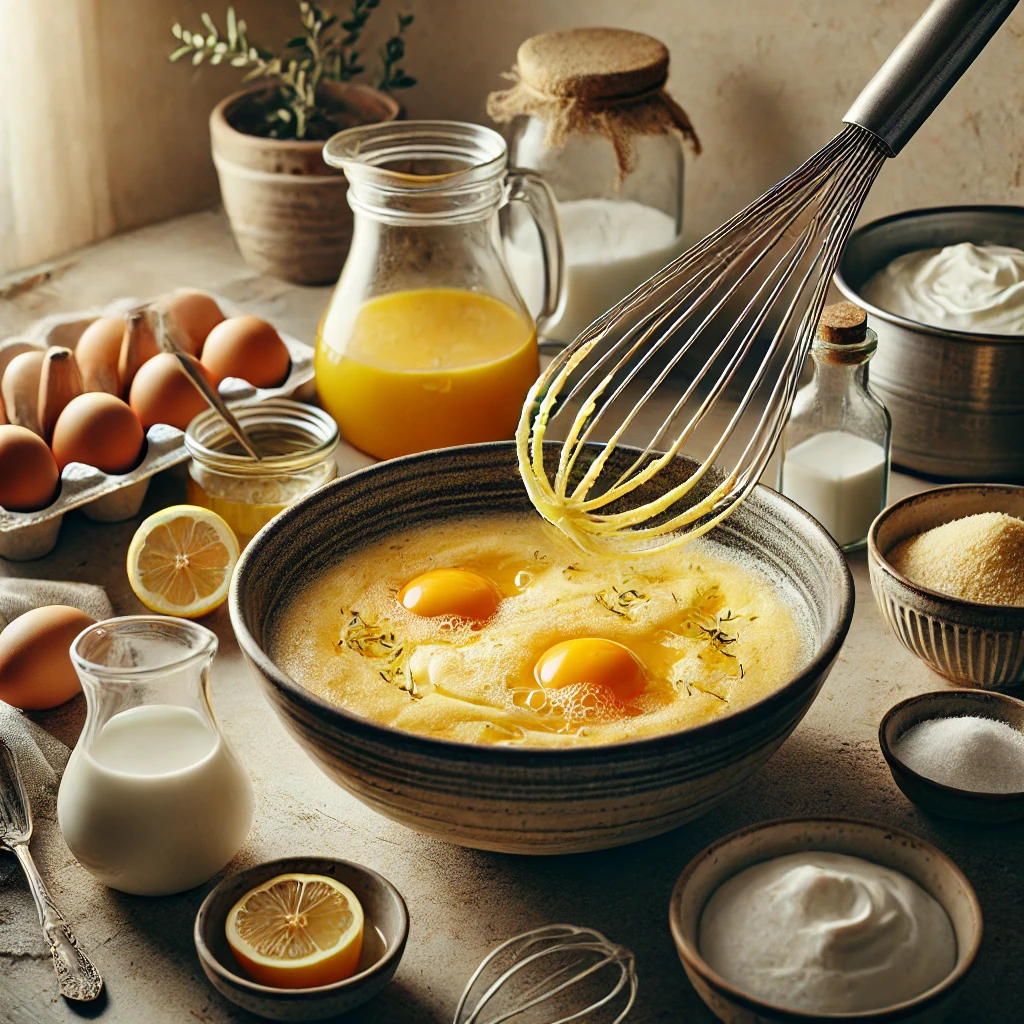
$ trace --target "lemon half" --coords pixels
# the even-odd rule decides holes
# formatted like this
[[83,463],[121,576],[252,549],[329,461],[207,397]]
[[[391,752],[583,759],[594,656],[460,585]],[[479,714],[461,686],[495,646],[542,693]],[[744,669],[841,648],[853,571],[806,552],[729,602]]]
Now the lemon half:
[[304,988],[330,984],[352,976],[358,968],[363,944],[364,914],[358,899],[348,887],[327,876],[290,873],[280,875],[249,891],[231,909],[226,922],[227,941],[239,964],[257,982],[279,988]]
[[138,528],[127,552],[127,571],[130,584],[137,597],[151,610],[161,614],[192,618],[207,614],[223,604],[228,595],[232,572],[239,556],[239,544],[229,525],[217,514],[198,506],[177,504],[151,515]]

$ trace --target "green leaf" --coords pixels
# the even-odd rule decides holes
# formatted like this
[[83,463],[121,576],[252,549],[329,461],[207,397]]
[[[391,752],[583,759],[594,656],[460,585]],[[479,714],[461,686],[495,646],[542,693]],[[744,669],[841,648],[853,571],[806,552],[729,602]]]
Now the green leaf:
[[171,30],[172,34],[175,38],[182,39],[182,26],[178,23],[173,24]]
[[204,12],[199,16],[207,29],[216,39],[218,36],[218,31],[214,23],[208,13]]
[[230,63],[232,67],[241,68],[246,66],[249,62],[247,55],[241,55],[233,58]]
[[218,41],[214,47],[214,52],[222,56],[228,52],[228,44],[224,41]]
[[181,37],[184,43],[191,45],[193,39],[192,34],[188,29],[183,29]]
[[215,35],[208,35],[205,40],[205,47],[208,49],[212,49],[218,40],[218,37]]
[[238,25],[233,7],[229,5],[226,16],[228,40],[230,48],[234,50],[238,41]]
[[210,58],[210,65],[218,65],[223,60],[224,54],[223,52],[215,52]]
[[204,51],[200,49],[195,51],[192,58],[192,62],[193,66],[197,66],[203,61],[204,57]]
[[179,48],[169,55],[169,61],[175,62],[187,54],[191,52],[191,47],[186,45]]

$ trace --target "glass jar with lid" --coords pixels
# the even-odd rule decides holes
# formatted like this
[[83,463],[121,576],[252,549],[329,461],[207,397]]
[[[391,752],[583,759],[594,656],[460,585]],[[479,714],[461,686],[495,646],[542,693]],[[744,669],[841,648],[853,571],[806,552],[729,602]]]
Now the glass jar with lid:
[[321,409],[288,399],[279,398],[234,404],[231,410],[262,457],[258,461],[247,454],[215,410],[210,409],[191,420],[183,441],[191,458],[189,466],[188,501],[218,513],[233,529],[242,548],[268,522],[290,504],[334,478],[338,472],[334,456],[338,441],[338,425]]
[[[664,91],[669,65],[669,50],[659,41],[645,34],[619,29],[591,28],[545,33],[528,39],[519,47],[512,88],[490,94],[487,111],[497,122],[509,124],[511,164],[539,172],[554,191],[560,213],[566,262],[565,302],[560,312],[545,325],[543,340],[567,345],[601,314],[682,252],[684,142],[699,153],[699,141],[685,112]],[[540,302],[541,258],[534,229],[512,209],[505,224],[506,254],[517,283],[531,310]]]

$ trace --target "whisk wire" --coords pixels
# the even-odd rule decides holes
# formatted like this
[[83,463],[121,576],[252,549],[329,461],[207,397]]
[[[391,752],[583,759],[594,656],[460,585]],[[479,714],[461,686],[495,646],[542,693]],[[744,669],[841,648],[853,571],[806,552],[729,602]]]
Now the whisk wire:
[[[521,470],[532,500],[542,513],[585,547],[602,546],[610,535],[637,548],[668,547],[704,533],[741,501],[763,473],[786,420],[841,248],[888,151],[870,132],[851,124],[797,170],[604,314],[555,360],[530,393],[517,434]],[[639,488],[652,483],[708,423],[742,373],[746,383],[722,430],[686,479],[627,508],[622,505]],[[710,334],[709,357],[668,405],[631,461],[609,480],[608,462],[615,449],[643,424],[642,414],[659,400],[671,373]],[[543,455],[546,431],[555,421],[568,422],[552,477],[547,476]],[[664,360],[651,379],[638,385],[638,375],[663,350]],[[741,438],[738,431],[763,400],[764,407],[750,436]],[[721,465],[734,440],[741,454],[731,466]],[[623,412],[606,432],[603,428],[624,401]],[[771,384],[773,369],[781,362],[781,371]],[[685,501],[699,487],[704,496]]]
[[[587,1004],[549,1023],[566,1024],[593,1015],[620,997],[628,987],[624,1004],[611,1024],[620,1024],[634,1004],[637,988],[634,956],[630,951],[611,942],[596,930],[569,925],[551,925],[526,932],[508,939],[492,950],[472,974],[456,1009],[455,1024],[483,1024],[482,1016],[491,1001],[514,983],[521,972],[529,972],[549,957],[569,955],[575,958],[516,993],[513,1005],[496,1016],[487,1018],[486,1024],[503,1024],[563,994],[610,967],[617,970],[616,982],[599,998],[585,997]],[[476,1000],[468,1016],[464,1016],[475,991],[486,974],[506,952],[512,952],[513,960],[483,992]]]

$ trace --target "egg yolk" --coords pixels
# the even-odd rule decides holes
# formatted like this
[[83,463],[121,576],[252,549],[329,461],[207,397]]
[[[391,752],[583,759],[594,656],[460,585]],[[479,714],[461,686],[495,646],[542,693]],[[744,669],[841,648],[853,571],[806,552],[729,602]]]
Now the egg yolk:
[[476,622],[484,621],[494,614],[501,600],[501,594],[491,580],[470,570],[458,568],[443,568],[428,571],[416,577],[405,585],[399,593],[398,598],[403,607],[414,614],[426,617],[451,616]]
[[538,660],[534,669],[535,678],[540,686],[550,689],[559,689],[572,685],[585,683],[609,689],[620,700],[630,700],[645,689],[646,679],[643,664],[628,648],[618,642],[601,638],[579,638],[558,643],[547,649]]

